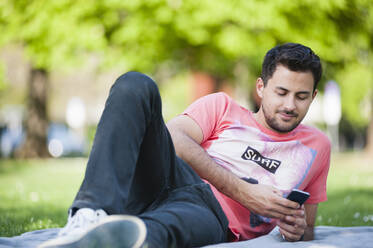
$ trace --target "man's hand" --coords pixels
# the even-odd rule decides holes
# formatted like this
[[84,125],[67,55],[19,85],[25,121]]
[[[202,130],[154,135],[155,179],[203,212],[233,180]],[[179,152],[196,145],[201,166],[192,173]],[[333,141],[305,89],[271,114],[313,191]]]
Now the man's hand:
[[283,236],[285,240],[293,242],[295,241],[299,241],[304,234],[307,227],[306,217],[305,212],[304,206],[303,206],[299,209],[303,211],[303,215],[301,211],[300,213],[296,215],[286,215],[284,219],[280,220],[277,224],[280,228],[280,232]]
[[272,186],[257,184],[250,184],[242,180],[242,185],[238,187],[240,190],[231,197],[238,201],[247,208],[253,212],[262,216],[284,220],[286,216],[304,216],[304,210],[299,208],[299,204],[295,202],[288,200],[282,196],[281,191]]

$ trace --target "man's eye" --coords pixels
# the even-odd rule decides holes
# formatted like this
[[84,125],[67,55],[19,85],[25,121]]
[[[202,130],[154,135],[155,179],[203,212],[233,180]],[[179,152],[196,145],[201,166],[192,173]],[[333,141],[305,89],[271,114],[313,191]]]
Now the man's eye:
[[298,96],[297,98],[300,100],[305,100],[309,97],[305,96]]
[[278,92],[276,93],[280,96],[285,96],[287,94],[284,92]]

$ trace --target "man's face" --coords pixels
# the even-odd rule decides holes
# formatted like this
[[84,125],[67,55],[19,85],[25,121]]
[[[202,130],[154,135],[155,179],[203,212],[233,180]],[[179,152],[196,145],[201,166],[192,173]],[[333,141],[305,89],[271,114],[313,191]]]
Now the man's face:
[[298,72],[292,71],[281,65],[278,65],[272,77],[267,81],[267,85],[265,87],[261,78],[257,79],[257,91],[260,98],[261,96],[261,108],[257,114],[259,123],[274,131],[282,133],[290,132],[291,131],[298,126],[305,116],[311,103],[317,92],[316,89],[313,93],[314,79],[312,74],[310,71],[304,72]]

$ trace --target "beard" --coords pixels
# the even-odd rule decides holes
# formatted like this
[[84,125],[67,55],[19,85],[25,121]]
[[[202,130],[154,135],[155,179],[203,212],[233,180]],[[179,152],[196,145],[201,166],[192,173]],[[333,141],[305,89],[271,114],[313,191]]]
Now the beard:
[[263,115],[264,113],[265,120],[268,126],[274,130],[280,133],[286,133],[290,132],[296,128],[299,125],[303,118],[300,118],[300,119],[293,122],[289,122],[288,124],[281,124],[279,120],[277,120],[276,115],[278,113],[279,113],[283,112],[287,114],[294,115],[295,119],[299,115],[293,112],[285,111],[276,111],[274,115],[272,116],[270,116],[263,105],[262,104]]

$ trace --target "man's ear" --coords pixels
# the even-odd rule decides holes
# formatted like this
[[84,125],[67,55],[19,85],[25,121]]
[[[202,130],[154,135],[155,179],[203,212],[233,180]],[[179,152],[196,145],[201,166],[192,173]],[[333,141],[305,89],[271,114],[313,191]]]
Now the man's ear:
[[319,90],[315,89],[312,95],[312,100],[315,98],[318,92],[318,91]]
[[256,81],[256,88],[257,94],[261,99],[263,96],[263,91],[265,86],[263,81],[262,78],[259,77]]

